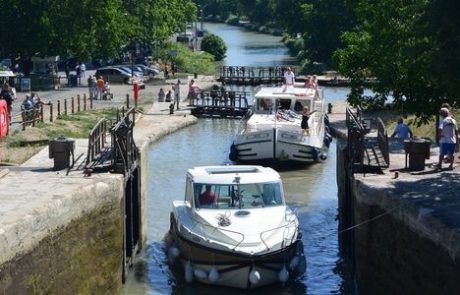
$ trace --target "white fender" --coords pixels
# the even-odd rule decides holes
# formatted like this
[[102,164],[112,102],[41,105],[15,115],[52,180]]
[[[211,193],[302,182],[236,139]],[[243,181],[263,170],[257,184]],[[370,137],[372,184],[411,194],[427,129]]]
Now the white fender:
[[258,282],[259,282],[261,278],[260,274],[257,270],[253,269],[249,274],[249,280],[253,285],[258,284]]
[[200,280],[206,280],[208,276],[208,275],[206,271],[202,269],[197,268],[194,270],[194,274],[195,278],[199,279]]
[[218,281],[220,276],[219,272],[218,271],[214,266],[210,271],[208,275],[208,278],[209,282],[214,283]]
[[170,264],[173,264],[177,257],[179,256],[180,252],[178,248],[174,247],[170,247],[168,250],[168,260]]
[[185,266],[185,280],[187,283],[191,283],[193,280],[193,267],[190,261],[187,261],[186,265]]
[[300,261],[300,257],[297,255],[293,257],[292,257],[289,264],[289,269],[291,270],[295,270],[298,266]]
[[284,283],[288,280],[289,276],[289,272],[287,270],[285,264],[282,269],[279,271],[278,275],[278,279],[283,283]]

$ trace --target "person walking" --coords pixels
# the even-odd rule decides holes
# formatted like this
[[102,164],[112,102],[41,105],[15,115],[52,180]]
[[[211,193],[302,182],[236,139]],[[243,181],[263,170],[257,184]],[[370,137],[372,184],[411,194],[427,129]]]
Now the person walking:
[[285,85],[290,86],[294,86],[295,80],[295,74],[292,72],[291,67],[288,67],[286,71],[284,73],[284,79]]
[[174,101],[176,105],[176,110],[179,110],[180,96],[180,89],[181,81],[179,80],[178,79],[175,85],[174,97]]
[[442,119],[441,124],[441,129],[439,141],[440,146],[440,150],[439,159],[437,167],[439,170],[442,169],[442,162],[446,154],[447,156],[447,161],[449,164],[448,169],[452,170],[453,167],[455,148],[457,141],[457,136],[458,134],[456,121],[451,116],[449,109],[443,107],[440,110],[440,115]]

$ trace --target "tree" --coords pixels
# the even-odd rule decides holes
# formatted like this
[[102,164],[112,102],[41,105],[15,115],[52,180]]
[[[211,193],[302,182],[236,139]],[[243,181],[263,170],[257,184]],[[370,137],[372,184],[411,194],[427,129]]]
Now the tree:
[[207,52],[214,56],[217,61],[219,61],[225,58],[226,54],[227,48],[223,40],[223,39],[216,35],[212,34],[209,34],[204,37],[203,38],[201,44],[201,49],[206,52]]

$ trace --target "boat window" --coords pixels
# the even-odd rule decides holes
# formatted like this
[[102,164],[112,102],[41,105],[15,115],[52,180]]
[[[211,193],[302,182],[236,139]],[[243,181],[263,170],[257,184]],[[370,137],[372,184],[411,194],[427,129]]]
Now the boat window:
[[268,111],[272,109],[273,107],[273,103],[271,99],[267,98],[262,98],[257,100],[258,106],[258,110],[264,111]]
[[289,110],[291,106],[291,99],[279,99],[279,109],[282,109]]
[[304,110],[303,109],[305,106],[311,109],[311,102],[312,101],[303,99],[304,100],[296,100],[295,104],[294,105],[294,111],[300,113]]
[[280,183],[276,182],[270,183],[234,184],[194,184],[195,205],[197,208],[220,209],[237,209],[246,208],[244,209],[258,208],[283,205],[283,197]]

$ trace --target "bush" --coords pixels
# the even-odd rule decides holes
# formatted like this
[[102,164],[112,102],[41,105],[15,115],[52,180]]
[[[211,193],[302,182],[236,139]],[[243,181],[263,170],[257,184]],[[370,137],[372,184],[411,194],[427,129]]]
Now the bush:
[[194,52],[192,51],[184,45],[179,43],[168,43],[160,50],[160,56],[163,61],[171,62],[169,54],[172,50],[176,52],[176,57],[174,58],[174,62],[180,70],[180,72],[191,73],[197,73],[201,74],[210,75],[215,73],[214,63],[214,59],[212,55],[206,52]]
[[239,25],[239,17],[235,15],[230,15],[225,22],[230,25]]
[[218,36],[213,34],[210,34],[203,37],[201,45],[201,49],[206,52],[214,56],[217,61],[219,61],[225,58],[226,54],[227,48],[223,40],[223,39]]

